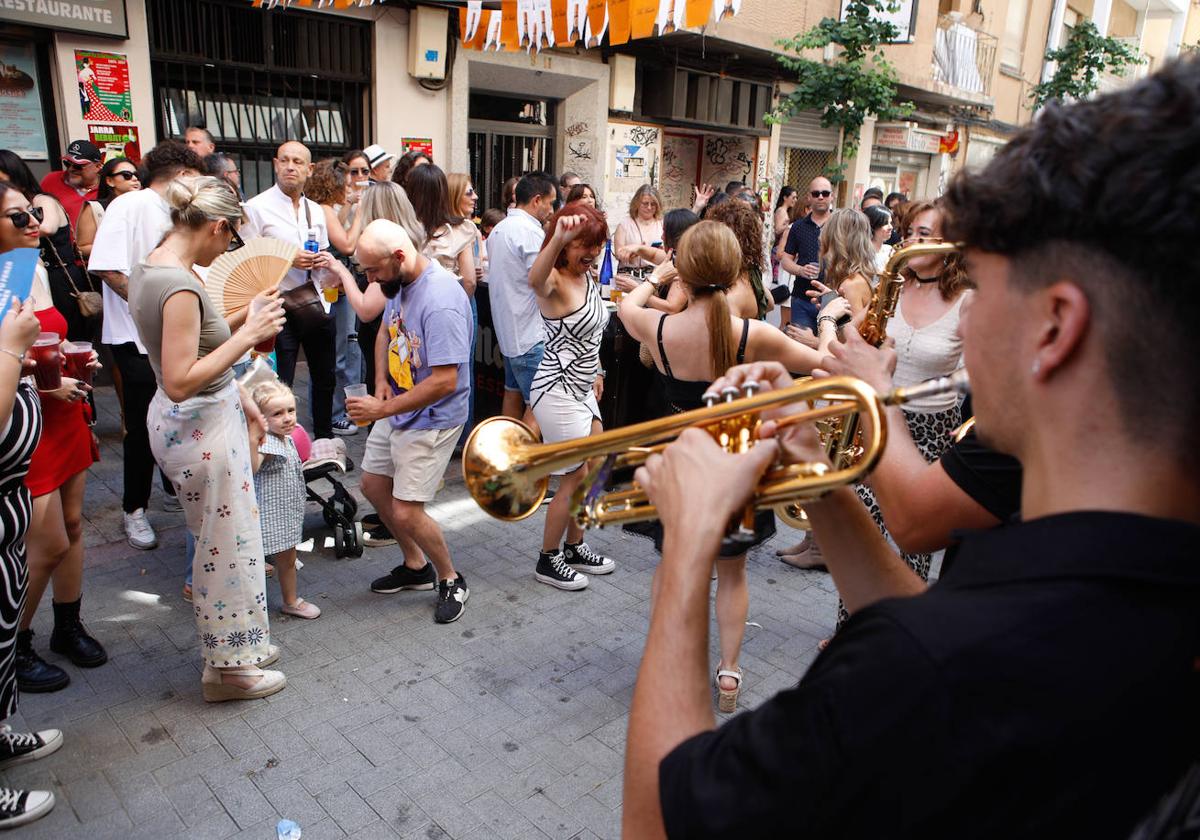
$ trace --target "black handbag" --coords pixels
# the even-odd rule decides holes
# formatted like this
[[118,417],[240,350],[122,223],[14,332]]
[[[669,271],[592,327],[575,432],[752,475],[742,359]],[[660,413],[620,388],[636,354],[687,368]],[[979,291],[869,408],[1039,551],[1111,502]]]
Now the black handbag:
[[[326,326],[332,317],[325,309],[320,296],[312,282],[310,269],[307,273],[306,282],[299,287],[280,293],[280,299],[286,314],[297,330],[302,333]],[[312,225],[308,199],[302,198],[307,225],[311,229]]]

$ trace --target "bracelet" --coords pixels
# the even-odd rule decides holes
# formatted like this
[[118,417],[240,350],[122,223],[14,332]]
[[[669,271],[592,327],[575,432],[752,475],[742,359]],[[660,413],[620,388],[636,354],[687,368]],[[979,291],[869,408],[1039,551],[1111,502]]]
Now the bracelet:
[[838,327],[837,319],[832,316],[825,315],[817,317],[817,324],[818,330],[820,329],[822,322],[829,322],[833,324],[835,329]]
[[25,359],[25,354],[23,353],[18,354],[6,348],[0,348],[0,352],[4,353],[17,360],[19,364],[23,367]]

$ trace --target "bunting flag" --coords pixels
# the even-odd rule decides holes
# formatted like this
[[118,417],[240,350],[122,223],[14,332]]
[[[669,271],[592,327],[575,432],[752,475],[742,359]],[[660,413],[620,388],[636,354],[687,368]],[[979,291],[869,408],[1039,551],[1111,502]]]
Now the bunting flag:
[[713,3],[709,0],[685,0],[686,7],[685,14],[685,26],[690,28],[704,26],[708,21],[712,8]]
[[712,7],[712,13],[713,19],[718,21],[736,15],[740,10],[741,0],[713,0]]
[[587,0],[587,14],[585,32],[585,47],[598,46],[607,29],[609,19],[607,5],[607,0]]
[[493,48],[498,51],[502,48],[501,42],[502,38],[503,23],[503,14],[497,14],[492,10],[485,12],[488,16],[488,22],[483,49]]
[[567,37],[563,41],[569,43],[573,43],[585,38],[587,14],[587,0],[565,0],[566,6],[567,30]]
[[654,34],[656,19],[658,15],[659,0],[631,0],[631,37],[637,39],[650,37]]
[[502,0],[501,13],[500,36],[498,48],[508,51],[515,51],[519,50],[521,43],[518,19],[518,0]]
[[567,46],[573,43],[570,32],[568,0],[550,0],[551,29],[555,42]]
[[614,46],[624,44],[629,41],[631,33],[631,0],[607,0],[607,5],[609,17],[609,43]]
[[460,27],[462,40],[465,45],[473,41],[480,26],[482,15],[482,0],[468,0],[466,9],[464,14],[460,15]]

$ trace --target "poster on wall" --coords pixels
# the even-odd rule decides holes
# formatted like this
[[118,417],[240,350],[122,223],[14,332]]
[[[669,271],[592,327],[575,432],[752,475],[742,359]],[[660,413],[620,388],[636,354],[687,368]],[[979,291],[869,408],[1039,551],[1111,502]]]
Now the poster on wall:
[[75,57],[78,88],[82,117],[90,121],[115,121],[128,123],[133,121],[132,99],[126,55],[80,50],[75,50]]
[[0,43],[0,147],[10,149],[24,159],[48,159],[49,155],[36,69],[34,47],[30,44],[21,45]]
[[420,152],[433,160],[433,144],[431,138],[407,138],[402,138],[403,152],[416,151]]
[[141,160],[139,133],[136,125],[99,124],[88,124],[87,127],[90,141],[100,149],[105,162],[116,157],[125,157],[135,164],[140,164]]
[[626,123],[610,122],[608,144],[606,156],[608,173],[605,201],[608,208],[610,224],[615,225],[623,217],[633,195],[640,186],[647,183],[656,184],[659,179],[659,157],[661,146],[661,130],[655,126]]

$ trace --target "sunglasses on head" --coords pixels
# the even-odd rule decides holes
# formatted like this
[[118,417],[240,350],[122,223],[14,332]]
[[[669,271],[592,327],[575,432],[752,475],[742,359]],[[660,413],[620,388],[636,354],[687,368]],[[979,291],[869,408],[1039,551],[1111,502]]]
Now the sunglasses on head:
[[23,229],[29,226],[31,217],[39,223],[43,220],[44,216],[43,208],[31,206],[27,211],[21,211],[5,214],[6,218],[10,220],[16,229]]
[[814,190],[809,194],[814,198],[827,198],[831,196],[831,190]]

